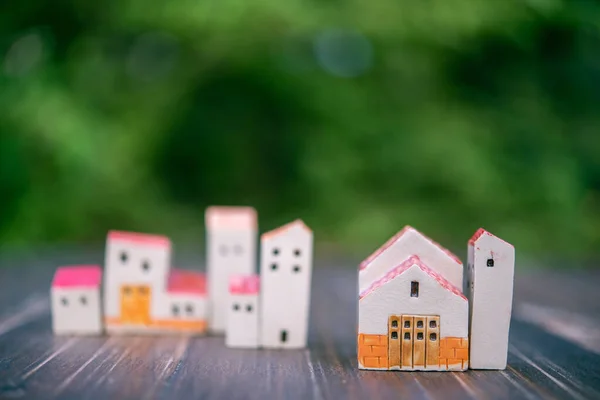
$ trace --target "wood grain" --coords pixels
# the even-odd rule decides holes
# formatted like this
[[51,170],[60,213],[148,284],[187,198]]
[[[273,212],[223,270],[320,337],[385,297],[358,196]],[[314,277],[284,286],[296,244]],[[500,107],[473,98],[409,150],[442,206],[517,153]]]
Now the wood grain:
[[356,299],[357,275],[354,265],[317,265],[314,272],[309,349],[295,351],[227,349],[222,337],[191,338],[175,336],[167,337],[54,337],[51,331],[48,291],[53,269],[58,265],[81,261],[101,261],[101,252],[63,251],[56,250],[22,257],[0,255],[0,398],[131,399],[365,399],[497,399],[564,399],[600,399],[600,292],[596,287],[600,276],[592,272],[570,273],[535,271],[517,275],[514,316],[511,327],[508,370],[504,371],[469,371],[465,373],[358,371],[356,358]]

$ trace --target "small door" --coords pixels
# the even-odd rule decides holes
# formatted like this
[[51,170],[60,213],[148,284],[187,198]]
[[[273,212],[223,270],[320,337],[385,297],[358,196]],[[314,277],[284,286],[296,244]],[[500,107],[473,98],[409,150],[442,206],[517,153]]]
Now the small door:
[[428,316],[426,326],[426,367],[430,368],[439,367],[439,339],[440,321],[439,316]]
[[411,316],[406,316],[402,315],[402,321],[401,331],[402,337],[401,355],[402,363],[402,368],[412,369],[413,365],[413,326],[414,318]]
[[422,316],[414,316],[413,322],[414,326],[413,333],[413,368],[425,368],[425,363],[426,347],[425,345],[426,317]]
[[146,324],[150,323],[150,305],[151,291],[149,286],[142,286],[125,285],[121,287],[121,319],[123,323],[132,324]]
[[401,327],[400,329],[401,321],[401,317],[393,315],[389,317],[388,328],[388,338],[389,360],[389,369],[392,369],[392,367],[400,367],[401,347]]

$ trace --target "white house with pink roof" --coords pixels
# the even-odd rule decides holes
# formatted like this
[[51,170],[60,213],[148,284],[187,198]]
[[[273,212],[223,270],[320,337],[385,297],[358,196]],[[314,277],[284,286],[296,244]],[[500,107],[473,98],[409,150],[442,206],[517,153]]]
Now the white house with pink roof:
[[307,343],[313,260],[313,232],[302,220],[298,219],[269,232],[265,233],[261,236],[261,309],[260,328],[261,346],[268,348],[305,348]]
[[52,328],[55,333],[60,335],[65,334],[100,334],[102,330],[102,314],[101,293],[102,269],[98,266],[84,265],[82,266],[67,266],[58,268],[55,272],[51,287]]
[[513,246],[484,229],[480,228],[471,238],[468,243],[467,293],[470,301],[470,351],[471,369],[505,369],[507,364],[508,342],[512,307],[515,263],[515,250]]
[[259,348],[259,308],[260,304],[259,299],[260,277],[257,275],[231,275],[230,280],[229,289],[227,326],[225,342],[228,347],[251,348]]
[[207,208],[205,214],[206,236],[207,272],[209,280],[208,290],[210,299],[210,330],[214,333],[224,333],[226,328],[229,276],[237,274],[252,274],[256,272],[257,252],[257,214],[255,209],[251,207],[213,206]]
[[468,301],[462,291],[462,262],[453,254],[411,227],[406,227],[360,264],[359,283],[358,363],[360,369],[390,370],[426,370],[445,371],[450,370],[463,371],[469,367],[468,342]]

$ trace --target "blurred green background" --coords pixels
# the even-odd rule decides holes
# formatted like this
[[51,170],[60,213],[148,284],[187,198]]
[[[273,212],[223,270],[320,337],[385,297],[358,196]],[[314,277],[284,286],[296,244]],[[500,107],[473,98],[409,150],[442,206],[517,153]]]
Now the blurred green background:
[[108,228],[167,233],[182,242],[202,243],[204,207],[215,204],[252,205],[257,208],[263,232],[300,216],[314,229],[320,250],[364,256],[408,223],[451,248],[464,249],[471,234],[481,225],[516,245],[521,254],[541,255],[558,254],[584,259],[596,253],[600,240],[600,2],[589,0],[382,0],[375,2],[348,0],[256,0],[173,0],[155,3],[139,0],[54,0],[26,0],[0,6],[0,238],[3,246],[102,242]]

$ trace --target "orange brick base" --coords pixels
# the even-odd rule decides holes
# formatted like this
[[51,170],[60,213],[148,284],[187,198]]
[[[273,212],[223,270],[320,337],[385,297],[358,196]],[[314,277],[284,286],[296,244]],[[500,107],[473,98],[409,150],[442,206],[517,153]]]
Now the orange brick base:
[[[159,320],[153,321],[147,324],[139,325],[140,329],[162,330],[166,331],[175,332],[177,331],[187,333],[204,333],[207,329],[207,322],[204,320]],[[105,325],[118,326],[126,325],[118,318],[105,318]]]
[[464,370],[468,368],[469,355],[468,350],[468,338],[461,338],[447,337],[440,340],[440,351],[439,362],[440,368],[445,368],[448,370]]
[[366,368],[387,369],[388,367],[388,350],[387,335],[376,335],[358,334],[358,359],[362,366]]

